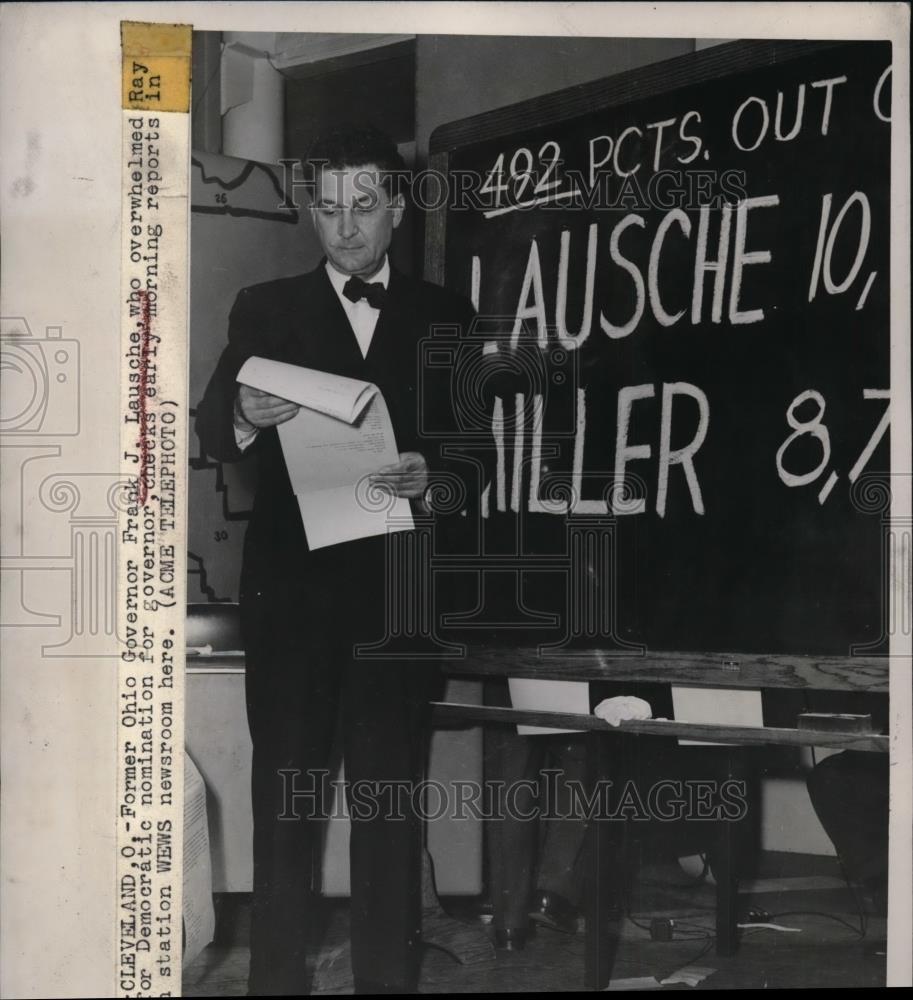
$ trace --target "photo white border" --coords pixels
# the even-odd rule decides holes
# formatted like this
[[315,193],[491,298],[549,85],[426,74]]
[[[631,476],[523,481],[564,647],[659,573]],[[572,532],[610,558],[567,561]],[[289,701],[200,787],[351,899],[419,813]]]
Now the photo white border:
[[[887,38],[894,42],[892,157],[893,194],[891,276],[892,380],[892,469],[907,472],[910,458],[909,9],[905,4],[802,3],[710,4],[257,3],[184,3],[63,4],[5,3],[0,10],[0,150],[2,154],[2,315],[26,316],[34,332],[57,326],[80,343],[84,387],[80,434],[66,444],[66,454],[74,471],[118,468],[121,199],[120,20],[190,23],[197,30],[420,33],[720,38]],[[117,688],[115,660],[43,657],[37,628],[2,635],[2,884],[0,946],[3,996],[109,996],[115,991],[114,807]],[[911,982],[911,755],[910,635],[892,637],[892,764],[892,780],[889,984]],[[910,519],[910,477],[895,477],[893,517]],[[894,577],[894,602],[909,601],[909,581]],[[9,532],[17,527],[4,518],[4,554]]]

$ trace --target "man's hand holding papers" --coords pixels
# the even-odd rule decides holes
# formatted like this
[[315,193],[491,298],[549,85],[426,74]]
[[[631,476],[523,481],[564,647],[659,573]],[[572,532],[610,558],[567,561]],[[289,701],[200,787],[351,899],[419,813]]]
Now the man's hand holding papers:
[[277,425],[293,418],[300,408],[298,404],[260,389],[242,384],[239,388],[235,411],[235,423],[243,432]]
[[[284,415],[276,423],[292,487],[298,500],[309,547],[314,549],[355,539],[414,528],[408,497],[419,497],[427,484],[427,468],[424,458],[416,452],[399,454],[386,402],[377,387],[366,382],[253,356],[244,365],[238,375],[238,382],[299,408],[288,417],[279,405],[267,401],[266,410]],[[379,493],[386,493],[390,502],[382,502]]]
[[407,452],[399,454],[399,462],[385,466],[368,478],[372,486],[388,490],[393,496],[414,499],[422,498],[428,485],[428,467],[424,456],[417,452]]

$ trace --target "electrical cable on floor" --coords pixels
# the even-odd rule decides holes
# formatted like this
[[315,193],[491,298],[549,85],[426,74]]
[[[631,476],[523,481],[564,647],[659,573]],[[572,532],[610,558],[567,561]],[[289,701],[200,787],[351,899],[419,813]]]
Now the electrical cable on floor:
[[[859,919],[859,926],[855,926],[838,915],[820,911],[788,911],[772,915],[764,925],[756,925],[757,930],[768,929],[775,920],[786,917],[802,916],[819,917],[835,921],[854,933],[860,939],[865,938],[867,933],[867,916],[857,888],[848,877],[841,863],[841,872],[853,897]],[[698,940],[705,938],[712,943],[716,934],[694,922],[671,919],[674,928],[692,928],[695,933],[676,934],[673,940]],[[675,885],[667,881],[642,881],[641,885],[649,887],[670,887],[686,889],[694,888],[704,882],[710,870],[708,856],[702,852],[703,871],[692,882],[681,885]],[[652,927],[634,918],[629,901],[625,908],[626,918],[637,928],[649,934]],[[752,924],[740,925],[744,933],[752,933]]]
[[818,917],[835,921],[854,933],[861,940],[865,935],[865,930],[861,927],[857,927],[837,915],[821,911],[810,911],[789,911],[771,915],[771,921],[789,917],[805,916]]
[[[673,941],[694,940],[715,940],[715,933],[702,925],[669,917],[673,932]],[[627,906],[625,910],[626,919],[636,927],[652,936],[652,930],[651,925],[642,923],[633,916],[630,906]],[[694,928],[694,932],[689,930],[682,934],[677,928]]]
[[792,911],[771,915],[770,921],[784,917],[801,916],[814,916],[832,920],[844,926],[855,934],[861,940],[866,937],[868,929],[868,921],[863,900],[861,898],[857,886],[851,881],[841,860],[837,858],[841,873],[853,897],[859,921],[858,928],[838,915],[821,911]]
[[703,948],[697,953],[683,962],[682,968],[692,965],[698,961],[710,951],[715,939],[715,935],[708,939]]
[[861,897],[857,887],[850,878],[844,865],[842,859],[838,858],[838,863],[844,879],[852,894],[859,918],[860,923],[859,932],[860,938],[865,938],[868,928],[868,920],[863,899]]
[[[668,918],[672,924],[674,941],[694,940],[707,940],[712,943],[715,939],[715,933],[708,928],[686,921],[681,921],[675,918]],[[639,885],[646,887],[663,888],[674,888],[690,890],[704,883],[710,870],[708,855],[704,852],[700,852],[703,867],[700,875],[685,884],[673,883],[667,880],[661,881],[639,880]],[[642,923],[633,916],[631,902],[630,889],[625,894],[625,916],[634,926],[652,936],[651,925]],[[676,929],[683,927],[690,927],[695,928],[696,932],[688,931],[684,934]],[[706,908],[710,912],[715,911],[715,906]]]
[[625,914],[628,921],[638,928],[649,933],[650,931],[650,926],[639,922],[632,915],[630,908],[626,908]]
[[678,926],[691,927],[705,935],[715,936],[714,931],[710,928],[698,923],[686,920],[676,920],[674,925]]

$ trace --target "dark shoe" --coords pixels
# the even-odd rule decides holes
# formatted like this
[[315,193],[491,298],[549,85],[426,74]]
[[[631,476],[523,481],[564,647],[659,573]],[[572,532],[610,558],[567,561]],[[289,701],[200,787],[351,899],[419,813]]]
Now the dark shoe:
[[509,951],[524,951],[529,934],[528,928],[524,927],[514,927],[510,928],[494,928],[495,940],[495,948],[498,950]]
[[566,934],[576,934],[578,927],[578,921],[579,913],[576,907],[563,897],[550,891],[541,891],[534,898],[532,908],[529,915],[531,920],[536,923]]

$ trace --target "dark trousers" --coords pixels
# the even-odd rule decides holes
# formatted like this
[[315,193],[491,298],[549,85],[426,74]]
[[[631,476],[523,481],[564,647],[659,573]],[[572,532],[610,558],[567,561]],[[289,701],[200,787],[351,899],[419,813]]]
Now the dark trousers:
[[[675,739],[631,736],[608,731],[611,788],[604,800],[609,817],[596,822],[607,823],[611,841],[629,852],[632,863],[635,849],[643,856],[668,859],[706,852],[712,861],[721,840],[721,824],[731,824],[735,870],[744,878],[752,871],[758,850],[757,779],[744,747],[680,746]],[[519,736],[513,726],[489,725],[485,732],[485,777],[488,782],[518,783],[519,793],[512,798],[519,814],[491,820],[486,824],[488,879],[495,927],[525,927],[532,889],[551,890],[578,905],[582,900],[582,889],[588,873],[584,852],[586,834],[594,821],[587,822],[583,809],[574,810],[568,789],[574,784],[588,790],[585,738],[579,735]],[[567,819],[523,819],[543,806],[541,769],[559,770],[551,779],[557,811]],[[508,686],[492,680],[485,687],[486,705],[509,706]],[[630,876],[632,864],[622,868]]]
[[340,713],[351,826],[350,856],[352,966],[356,984],[399,991],[413,991],[417,983],[421,908],[420,896],[421,820],[412,805],[411,791],[421,779],[425,758],[429,699],[439,695],[439,672],[432,663],[355,659],[352,643],[377,639],[384,594],[369,566],[339,558],[288,591],[262,592],[247,604],[244,624],[247,660],[247,708],[253,747],[254,886],[251,937],[250,993],[258,995],[292,995],[307,992],[306,935],[311,916],[314,863],[321,844],[322,786],[326,786],[336,723]]
[[681,745],[667,738],[618,736],[613,742],[618,758],[612,758],[612,785],[609,810],[619,818],[610,821],[613,842],[639,846],[642,855],[664,861],[705,852],[713,865],[724,823],[732,835],[732,860],[739,877],[748,877],[756,861],[759,827],[757,777],[744,747]]
[[[493,925],[501,929],[526,927],[533,891],[550,891],[579,906],[586,876],[584,852],[587,825],[581,815],[575,815],[569,785],[574,781],[586,786],[586,745],[578,735],[519,736],[514,726],[489,725],[484,730],[484,771],[486,781],[507,788],[516,787],[503,814],[485,823],[488,888],[493,908]],[[509,705],[508,685],[494,681],[485,685],[485,700],[488,705]]]

